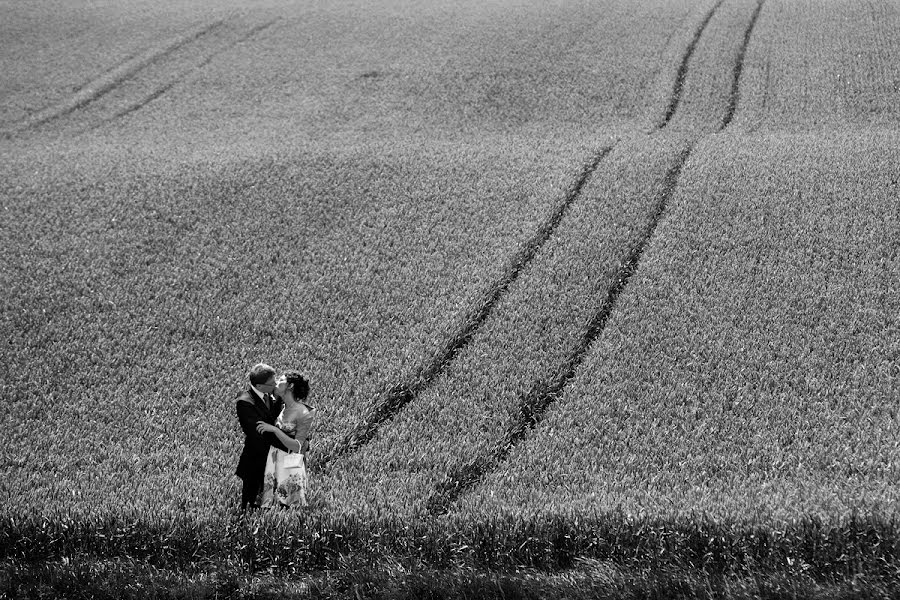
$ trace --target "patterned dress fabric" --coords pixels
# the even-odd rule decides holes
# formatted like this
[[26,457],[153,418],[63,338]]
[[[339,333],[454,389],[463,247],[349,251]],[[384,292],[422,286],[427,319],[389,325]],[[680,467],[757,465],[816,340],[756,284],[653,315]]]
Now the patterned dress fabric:
[[[270,448],[267,459],[264,477],[264,484],[260,494],[260,506],[264,508],[283,507],[307,507],[308,477],[305,456],[302,452],[288,452],[275,448]],[[295,414],[292,419],[286,421],[284,408],[274,424],[285,433],[299,441],[302,447],[307,438],[314,416],[314,409],[303,404],[306,409]]]

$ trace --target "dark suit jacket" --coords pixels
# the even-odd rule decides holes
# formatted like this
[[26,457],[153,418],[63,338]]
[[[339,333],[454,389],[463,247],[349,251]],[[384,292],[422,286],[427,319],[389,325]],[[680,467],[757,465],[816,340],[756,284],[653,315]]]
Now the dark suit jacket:
[[236,410],[241,428],[245,435],[244,445],[236,471],[236,475],[242,479],[255,478],[262,478],[264,473],[268,451],[271,446],[287,451],[274,433],[259,434],[256,429],[258,421],[274,424],[283,407],[283,402],[276,399],[272,404],[271,409],[267,409],[262,398],[257,395],[249,388],[237,395]]

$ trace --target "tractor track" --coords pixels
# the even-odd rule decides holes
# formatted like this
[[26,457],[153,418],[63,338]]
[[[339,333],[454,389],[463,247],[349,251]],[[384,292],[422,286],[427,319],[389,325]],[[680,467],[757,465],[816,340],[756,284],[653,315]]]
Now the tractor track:
[[588,179],[596,172],[604,158],[612,151],[613,146],[607,146],[595,154],[582,169],[579,176],[549,217],[531,238],[523,244],[508,264],[501,277],[492,283],[472,309],[464,316],[456,334],[422,367],[410,381],[396,385],[382,395],[368,415],[322,460],[324,464],[358,449],[373,438],[381,424],[389,420],[406,405],[414,400],[447,366],[468,343],[509,288],[552,235],[570,207],[576,201]]
[[[655,202],[645,232],[619,264],[613,283],[600,307],[564,362],[549,379],[533,383],[530,390],[520,398],[515,414],[503,435],[490,452],[483,453],[455,466],[435,488],[426,502],[426,510],[433,515],[445,515],[460,496],[480,483],[488,473],[496,469],[516,446],[535,428],[553,402],[560,397],[567,384],[574,376],[594,342],[603,332],[619,297],[638,268],[642,257],[653,237],[677,188],[683,169],[702,135],[688,136],[664,178],[663,188]],[[703,32],[724,0],[720,0],[708,11],[683,55],[665,117],[649,135],[665,135],[665,129],[676,113],[681,97],[682,85],[687,74],[690,60]],[[747,47],[765,0],[759,0],[743,33],[743,39],[732,72],[731,90],[719,131],[723,130],[731,123],[739,98],[739,86]]]
[[[0,136],[10,138],[77,115],[88,115],[90,123],[84,130],[94,130],[101,125],[139,110],[168,91],[190,74],[206,66],[217,56],[275,24],[278,18],[248,27],[249,23],[242,23],[243,15],[233,15],[228,17],[205,22],[182,34],[133,55],[83,85],[73,94],[0,131]],[[124,88],[143,77],[149,77],[149,81],[137,87],[150,90],[139,92],[137,99],[132,98],[135,92]],[[107,106],[97,106],[119,94],[125,98],[117,98]],[[146,75],[155,69],[163,72]],[[179,59],[188,65],[179,66]]]
[[695,31],[693,37],[683,53],[676,75],[672,91],[668,101],[666,111],[656,129],[662,129],[666,127],[675,115],[682,96],[683,89],[688,70],[688,66],[701,37],[707,26],[719,8],[725,0],[718,0],[718,2],[708,11],[698,27]]

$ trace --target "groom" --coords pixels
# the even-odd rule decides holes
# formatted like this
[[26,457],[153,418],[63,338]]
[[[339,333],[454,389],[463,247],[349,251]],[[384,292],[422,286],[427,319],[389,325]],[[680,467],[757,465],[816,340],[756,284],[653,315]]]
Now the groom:
[[268,364],[260,363],[251,368],[249,375],[250,387],[237,395],[236,410],[240,425],[245,435],[245,440],[236,473],[243,481],[241,504],[241,510],[245,511],[248,506],[256,508],[257,497],[263,485],[267,454],[271,446],[287,451],[274,433],[259,434],[257,430],[257,421],[274,424],[283,406],[283,401],[273,395],[276,388],[276,371]]

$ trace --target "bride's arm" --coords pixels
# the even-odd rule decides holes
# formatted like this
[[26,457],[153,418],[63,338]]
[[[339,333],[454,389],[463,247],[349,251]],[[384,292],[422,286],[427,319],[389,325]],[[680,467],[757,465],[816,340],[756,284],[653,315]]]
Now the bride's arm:
[[302,440],[301,449],[300,451],[305,454],[309,451],[310,446],[309,439],[309,435],[315,413],[315,409],[310,409],[310,412],[305,417],[301,419],[297,425],[296,436],[295,436],[297,440]]
[[279,428],[273,425],[268,424],[263,421],[258,421],[257,425],[257,429],[260,433],[269,432],[273,433],[288,450],[292,452],[299,452],[301,445],[299,441],[291,437]]

